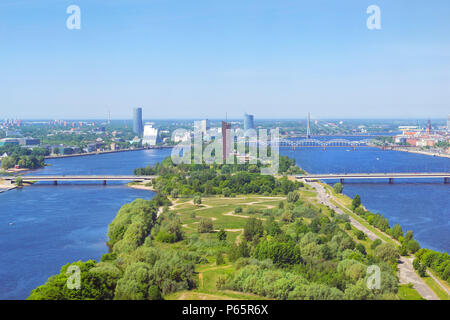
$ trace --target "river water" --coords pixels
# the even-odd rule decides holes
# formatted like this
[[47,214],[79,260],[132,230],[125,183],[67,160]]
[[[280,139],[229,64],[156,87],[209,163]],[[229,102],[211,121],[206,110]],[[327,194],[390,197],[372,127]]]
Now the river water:
[[[64,264],[75,261],[93,259],[98,261],[102,254],[106,253],[107,228],[121,206],[137,198],[152,199],[154,192],[129,188],[118,182],[113,182],[104,187],[99,181],[87,184],[83,183],[74,184],[64,183],[54,186],[48,183],[39,183],[30,187],[8,191],[0,194],[0,299],[25,299],[32,289],[45,283],[49,276],[58,273]],[[107,154],[95,156],[76,157],[61,159],[53,159],[45,161],[52,166],[31,173],[34,175],[91,174],[132,174],[134,168],[153,164],[162,160],[170,154],[170,149],[161,149]]]
[[[46,183],[39,183],[33,186],[0,194],[0,299],[25,299],[32,289],[44,283],[50,276],[59,272],[61,267],[68,262],[91,259],[98,260],[106,252],[107,228],[122,205],[138,198],[150,199],[154,194],[149,191],[131,189],[118,182],[104,186],[96,182],[87,184],[62,183],[56,186]],[[450,185],[445,185],[439,180],[427,180],[425,184],[409,180],[388,185],[386,181],[345,182],[344,193],[350,196],[360,195],[364,204],[370,211],[383,213],[393,223],[400,223],[404,229],[412,230],[422,246],[442,251],[450,251]],[[295,150],[282,149],[281,153],[293,157],[302,168],[312,173],[375,172],[435,172],[450,171],[450,159],[369,148],[360,148],[355,151],[344,148],[331,148],[324,150],[315,147]],[[50,166],[32,173],[45,175],[64,174],[132,174],[134,168],[153,164],[170,155],[170,149],[161,149],[47,160]]]

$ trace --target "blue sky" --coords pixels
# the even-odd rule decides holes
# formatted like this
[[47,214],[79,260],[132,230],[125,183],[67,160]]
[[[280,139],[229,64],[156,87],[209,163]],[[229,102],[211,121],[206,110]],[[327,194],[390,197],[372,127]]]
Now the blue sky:
[[[450,111],[450,2],[446,0],[418,1],[342,0],[338,1],[244,0],[189,0],[112,0],[108,1],[86,0],[60,1],[36,0],[0,0],[0,118],[105,118],[109,109],[113,118],[131,118],[133,107],[142,106],[145,119],[176,118],[213,118],[240,117],[246,112],[255,114],[255,118],[304,118],[309,110],[314,118],[421,118],[444,118]],[[76,3],[81,9],[81,30],[67,30],[66,25],[66,7]],[[366,29],[367,7],[374,4],[381,8],[381,30]]]

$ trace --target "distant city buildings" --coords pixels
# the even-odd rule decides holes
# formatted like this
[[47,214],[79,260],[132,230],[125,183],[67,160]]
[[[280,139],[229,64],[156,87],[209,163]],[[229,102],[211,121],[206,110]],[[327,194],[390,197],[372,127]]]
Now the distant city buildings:
[[450,113],[447,117],[447,133],[450,133]]
[[194,124],[194,128],[199,130],[204,134],[202,135],[207,135],[208,131],[210,128],[210,121],[207,119],[203,119],[205,120],[195,121]]
[[135,108],[133,111],[133,132],[139,136],[137,137],[142,137],[144,129],[143,128],[142,112],[142,108],[138,107],[140,108]]
[[250,114],[245,113],[244,116],[244,129],[245,131],[249,129],[253,129],[255,128],[254,123],[254,116]]
[[415,147],[434,147],[437,143],[445,141],[448,139],[445,135],[445,132],[434,131],[429,119],[424,129],[422,129],[418,126],[400,126],[397,128],[403,133],[394,137],[394,141],[396,144],[407,145]]
[[186,142],[191,140],[191,133],[187,131],[183,133],[174,133],[173,136],[173,142],[177,143],[180,142]]
[[147,123],[146,125],[145,123],[144,129],[142,143],[143,146],[155,146],[158,142],[158,129],[153,127],[152,124]]
[[34,138],[26,137],[24,138],[8,138],[0,139],[0,146],[13,145],[19,145],[25,147],[35,147],[40,145],[40,139]]

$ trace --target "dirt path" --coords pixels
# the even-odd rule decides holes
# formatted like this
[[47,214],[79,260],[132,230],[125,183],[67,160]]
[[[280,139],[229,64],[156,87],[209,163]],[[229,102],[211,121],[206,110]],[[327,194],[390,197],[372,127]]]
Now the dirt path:
[[417,274],[414,270],[412,265],[413,257],[405,257],[401,256],[399,262],[398,266],[399,272],[399,279],[401,284],[405,284],[412,283],[415,290],[417,290],[422,297],[428,300],[440,300],[439,298],[429,287]]
[[[409,258],[401,256],[399,260],[398,267],[399,279],[400,283],[405,284],[412,283],[415,290],[424,298],[428,300],[440,300],[439,298],[415,271],[412,265],[413,256]],[[306,183],[313,187],[317,192],[317,197],[320,202],[335,210],[339,214],[345,214],[342,210],[334,205],[331,201],[332,200],[345,208],[334,196],[327,193],[323,186],[315,182]],[[386,242],[353,218],[349,216],[351,224],[356,228],[362,231],[372,240],[379,239],[383,242]]]

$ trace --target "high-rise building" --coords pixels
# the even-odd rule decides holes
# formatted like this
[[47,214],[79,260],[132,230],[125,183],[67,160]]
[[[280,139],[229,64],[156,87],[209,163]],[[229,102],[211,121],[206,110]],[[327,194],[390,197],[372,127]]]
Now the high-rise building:
[[450,134],[450,113],[447,117],[447,132],[449,132]]
[[231,128],[231,124],[227,122],[223,121],[222,122],[222,132],[221,130],[222,136],[222,141],[223,161],[225,164],[227,156],[229,153],[231,149],[231,141],[228,141],[227,136],[227,130],[230,130]]
[[135,108],[133,111],[133,132],[139,136],[140,138],[143,134],[143,127],[142,112],[142,108]]
[[152,146],[156,145],[159,141],[158,136],[158,129],[153,127],[152,124],[146,123],[144,127],[142,143],[143,146],[147,145],[148,146]]
[[199,128],[196,129],[199,129],[205,136],[207,133],[207,132],[210,128],[210,123],[208,119],[204,119],[206,120],[196,121],[194,122],[194,126]]
[[255,128],[254,123],[254,116],[250,114],[245,113],[244,116],[244,130],[253,129]]

